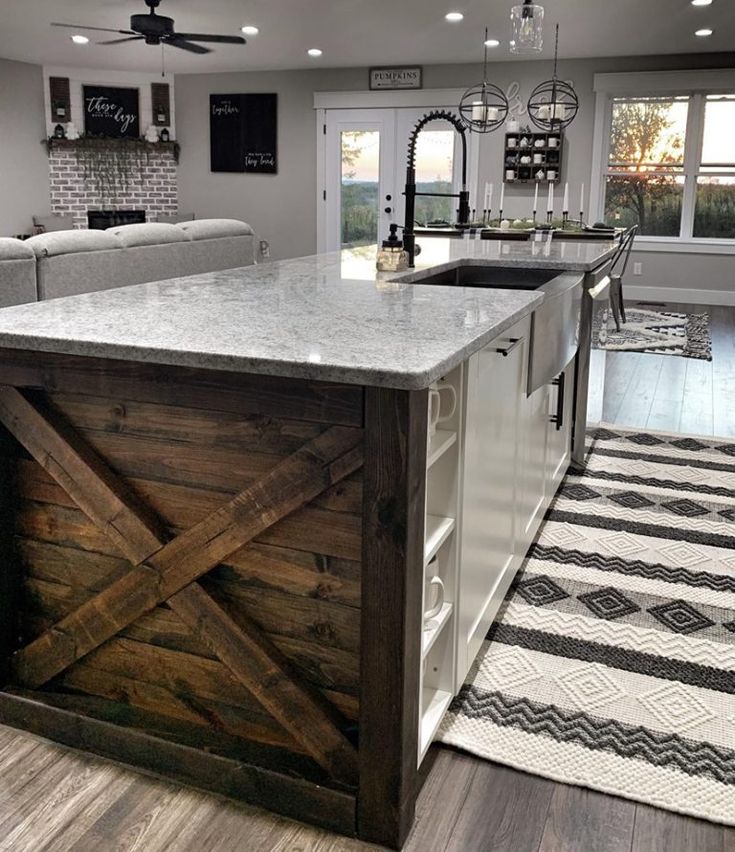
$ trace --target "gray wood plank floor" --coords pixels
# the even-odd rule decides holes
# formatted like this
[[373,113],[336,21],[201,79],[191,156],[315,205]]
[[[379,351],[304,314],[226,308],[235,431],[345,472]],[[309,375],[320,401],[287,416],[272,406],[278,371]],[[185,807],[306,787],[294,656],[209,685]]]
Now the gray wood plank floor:
[[[72,751],[27,734],[0,726],[0,851],[5,852],[231,852],[354,852],[378,848],[144,775],[106,761]],[[434,747],[435,761],[419,800],[416,823],[405,852],[644,852],[735,852],[735,830],[579,788],[559,784],[442,747]],[[711,313],[713,362],[637,353],[606,353],[604,398],[593,385],[591,403],[608,423],[643,428],[735,437],[735,309],[687,305],[669,305],[670,310]]]
[[[604,359],[597,352],[593,352],[590,408],[597,418],[609,423],[636,428],[726,437],[735,436],[735,308],[699,305],[667,304],[663,309],[688,313],[709,313],[712,338],[712,362],[666,355],[629,352],[606,352]],[[601,393],[603,369],[604,373],[604,399]]]

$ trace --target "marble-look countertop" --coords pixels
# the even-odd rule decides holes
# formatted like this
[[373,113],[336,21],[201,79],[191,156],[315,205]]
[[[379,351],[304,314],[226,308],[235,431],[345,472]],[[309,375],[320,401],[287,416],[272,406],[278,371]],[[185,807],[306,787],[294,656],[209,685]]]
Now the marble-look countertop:
[[610,244],[551,243],[534,249],[531,243],[430,238],[421,241],[425,249],[411,273],[391,274],[374,272],[375,248],[356,249],[144,284],[0,309],[0,347],[75,355],[407,389],[423,389],[540,305],[543,294],[531,291],[417,285],[403,280],[422,268],[447,268],[467,259],[487,265],[535,267],[579,271],[594,268],[612,252]]

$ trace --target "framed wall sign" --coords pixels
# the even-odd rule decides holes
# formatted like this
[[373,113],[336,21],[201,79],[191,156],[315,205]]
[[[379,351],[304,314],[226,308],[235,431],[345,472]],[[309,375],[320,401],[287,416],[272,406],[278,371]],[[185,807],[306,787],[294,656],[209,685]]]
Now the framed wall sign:
[[369,69],[369,86],[370,90],[383,89],[422,89],[422,66],[395,66],[393,67],[374,67]]
[[235,172],[277,174],[277,93],[258,93],[254,94],[210,94],[210,160],[212,172]]
[[136,138],[140,137],[139,120],[139,90],[135,88],[123,88],[107,86],[85,85],[83,89],[84,113],[84,125],[85,133],[93,136]]

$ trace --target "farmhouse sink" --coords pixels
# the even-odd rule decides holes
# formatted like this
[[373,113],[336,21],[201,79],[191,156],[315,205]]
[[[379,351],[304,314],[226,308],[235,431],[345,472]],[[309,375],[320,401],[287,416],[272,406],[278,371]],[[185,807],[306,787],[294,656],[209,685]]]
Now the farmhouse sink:
[[537,290],[560,275],[560,270],[531,268],[505,267],[474,264],[468,262],[460,264],[452,268],[439,271],[419,271],[401,279],[413,284],[508,289]]

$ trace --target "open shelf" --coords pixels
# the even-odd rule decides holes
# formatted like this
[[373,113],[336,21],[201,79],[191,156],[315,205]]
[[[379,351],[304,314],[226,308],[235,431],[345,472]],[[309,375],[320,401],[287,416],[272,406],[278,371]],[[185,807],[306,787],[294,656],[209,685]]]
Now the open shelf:
[[422,639],[422,658],[424,658],[430,651],[441,632],[450,619],[453,611],[453,604],[450,602],[445,602],[440,611],[435,617],[425,620]]
[[456,522],[454,518],[438,516],[429,514],[426,518],[426,526],[424,556],[424,563],[428,564],[447,538],[454,530]]
[[420,728],[419,745],[419,761],[422,760],[432,742],[446,710],[453,698],[452,692],[440,689],[425,687],[422,691],[422,700],[421,705],[423,709]]
[[427,460],[427,469],[431,467],[443,454],[447,450],[456,443],[457,437],[457,433],[454,431],[438,429],[430,438],[428,447]]

